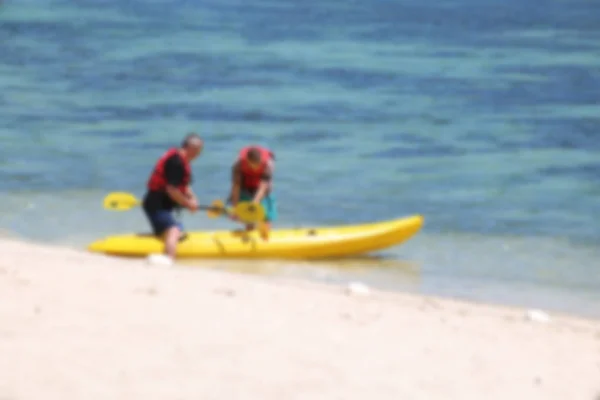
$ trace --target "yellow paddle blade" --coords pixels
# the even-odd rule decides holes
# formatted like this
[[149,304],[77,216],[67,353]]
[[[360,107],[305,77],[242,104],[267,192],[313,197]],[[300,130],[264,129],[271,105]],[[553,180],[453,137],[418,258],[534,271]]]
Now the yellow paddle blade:
[[239,218],[240,221],[247,223],[256,223],[264,221],[266,213],[263,207],[259,204],[255,204],[251,202],[239,202],[232,212]]
[[107,209],[117,211],[125,211],[137,206],[140,205],[140,202],[133,194],[125,192],[112,192],[105,197],[103,203],[104,208]]
[[211,203],[210,209],[207,212],[208,217],[212,218],[216,218],[221,216],[222,215],[227,211],[224,204],[222,200],[216,200]]

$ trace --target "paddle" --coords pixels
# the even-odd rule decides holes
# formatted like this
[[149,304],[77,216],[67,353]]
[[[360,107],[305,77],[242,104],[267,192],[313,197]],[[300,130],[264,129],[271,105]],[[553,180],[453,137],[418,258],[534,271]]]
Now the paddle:
[[[230,216],[235,215],[242,223],[253,224],[263,222],[265,215],[265,209],[260,205],[254,204],[250,202],[240,202],[233,208],[226,208],[222,200],[214,200],[210,206],[200,206],[199,209],[207,211],[207,215],[211,218],[215,218],[224,215]],[[103,208],[114,211],[126,211],[141,205],[141,201],[136,198],[133,194],[125,192],[111,192],[103,200]]]

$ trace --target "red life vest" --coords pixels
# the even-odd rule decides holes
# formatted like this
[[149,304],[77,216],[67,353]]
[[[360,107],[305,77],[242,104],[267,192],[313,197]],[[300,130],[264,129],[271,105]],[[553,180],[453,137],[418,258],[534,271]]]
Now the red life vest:
[[[243,148],[238,155],[238,159],[240,163],[240,170],[242,177],[242,187],[249,190],[256,190],[259,186],[263,175],[270,161],[274,160],[274,153],[266,148],[255,146],[248,146]],[[260,151],[261,157],[261,163],[259,168],[255,169],[251,167],[247,157],[248,151],[252,148],[256,148]]]
[[173,155],[177,155],[182,159],[185,171],[182,183],[178,187],[181,191],[185,190],[186,186],[191,182],[191,169],[188,161],[179,154],[179,149],[173,147],[163,154],[157,162],[155,167],[148,181],[147,186],[150,191],[165,191],[166,189],[167,183],[164,170],[166,161]]

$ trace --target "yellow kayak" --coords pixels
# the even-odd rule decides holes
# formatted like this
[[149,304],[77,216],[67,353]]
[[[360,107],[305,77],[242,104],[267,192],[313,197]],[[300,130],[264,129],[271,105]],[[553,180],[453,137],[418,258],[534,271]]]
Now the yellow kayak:
[[[263,240],[257,231],[247,232],[236,231],[188,232],[187,238],[178,244],[177,258],[230,258],[313,259],[355,256],[380,250],[397,245],[411,238],[422,228],[425,219],[420,215],[414,215],[405,218],[358,225],[345,225],[333,227],[325,227],[282,229],[272,230],[268,241]],[[127,235],[112,236],[93,242],[88,247],[89,251],[114,255],[134,257],[140,257],[164,252],[164,246],[162,241],[150,234],[125,234]]]

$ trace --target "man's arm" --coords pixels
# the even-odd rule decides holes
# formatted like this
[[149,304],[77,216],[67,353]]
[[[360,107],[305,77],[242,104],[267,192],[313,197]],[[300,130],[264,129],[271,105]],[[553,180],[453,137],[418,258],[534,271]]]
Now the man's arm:
[[179,157],[171,156],[165,163],[165,175],[167,183],[166,190],[167,194],[177,203],[183,207],[188,208],[192,203],[190,198],[188,198],[187,193],[183,192],[177,187],[182,184],[184,179],[185,171],[184,167]]
[[230,195],[229,200],[234,207],[236,206],[240,199],[241,183],[242,178],[241,175],[240,165],[239,161],[234,164],[232,168],[232,172],[231,179],[232,183]]
[[192,189],[190,185],[187,185],[184,192],[187,198],[193,200],[197,202],[197,197]]
[[273,176],[274,168],[274,162],[269,162],[265,170],[262,175],[259,187],[253,199],[253,203],[260,203],[260,202],[271,188]]

